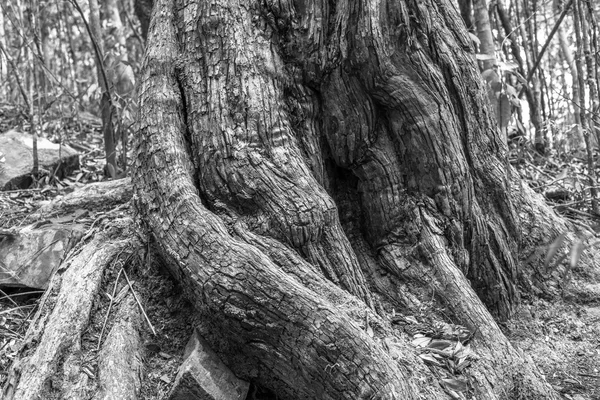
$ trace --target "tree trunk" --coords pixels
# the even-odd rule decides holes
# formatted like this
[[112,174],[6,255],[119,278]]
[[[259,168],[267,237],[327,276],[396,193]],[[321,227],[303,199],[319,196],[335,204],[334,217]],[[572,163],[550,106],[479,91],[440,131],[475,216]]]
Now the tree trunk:
[[472,0],[458,0],[458,4],[462,20],[465,22],[466,27],[468,31],[473,32],[475,29],[473,22],[473,4]]
[[[175,332],[199,320],[198,331],[236,375],[288,399],[427,399],[462,398],[495,399],[559,399],[529,359],[509,343],[492,316],[509,319],[518,304],[517,284],[553,293],[552,278],[531,272],[544,263],[529,253],[568,227],[507,169],[504,145],[494,124],[468,36],[452,5],[447,1],[343,3],[290,3],[256,4],[252,2],[159,0],[154,8],[140,93],[139,133],[135,136],[134,200],[140,224],[139,236],[151,235],[162,262],[181,285],[196,311],[192,319],[180,319]],[[157,382],[140,374],[156,337],[173,340],[166,332],[170,323],[165,292],[179,292],[148,278],[156,264],[140,257],[144,238],[138,238],[128,217],[100,223],[68,257],[55,275],[6,379],[2,397],[8,400],[150,398],[143,390]],[[123,181],[97,185],[38,211],[46,216],[88,204],[109,204],[129,198]],[[469,348],[469,358],[445,355],[446,369],[423,363],[428,354],[412,345],[417,334]],[[150,282],[135,294],[130,283],[117,292],[121,267]],[[161,317],[161,333],[143,329],[138,294],[152,320]]]
[[576,61],[577,74],[579,82],[579,100],[580,108],[579,112],[580,116],[581,127],[583,132],[584,141],[586,145],[588,176],[588,181],[590,189],[592,209],[596,214],[600,214],[598,203],[598,190],[596,186],[596,172],[593,151],[592,133],[590,127],[587,114],[588,108],[586,101],[586,76],[584,73],[585,41],[584,37],[588,32],[583,28],[585,27],[583,11],[579,1],[575,0],[573,13],[574,19],[574,28],[578,55]]
[[[7,55],[0,50],[0,81],[5,83],[0,87],[0,97],[4,98],[9,99],[8,95],[11,91],[10,88],[10,84],[8,78],[8,70]],[[7,44],[5,31],[4,26],[4,10],[0,7],[0,49],[7,51]]]
[[109,21],[111,30],[111,37],[116,43],[113,44],[112,50],[114,54],[124,61],[128,60],[125,31],[121,18],[120,11],[116,0],[106,0],[103,4],[103,10],[105,11],[106,19]]
[[146,40],[148,32],[149,25],[152,12],[152,9],[154,1],[152,0],[134,0],[134,10],[140,22],[141,29],[142,33],[142,37]]
[[[585,62],[586,72],[585,70],[586,82],[589,93],[589,100],[590,116],[588,126],[592,138],[596,140],[598,148],[600,145],[600,131],[596,131],[596,124],[594,120],[599,109],[600,100],[598,94],[597,79],[596,75],[598,54],[592,51],[592,46],[589,41],[592,35],[588,20],[592,20],[593,11],[593,7],[584,5],[580,2],[576,2],[578,9],[576,12],[580,14],[581,33],[581,37],[583,48],[583,55]],[[599,213],[596,205],[595,212]],[[595,177],[595,172],[590,174]]]
[[[535,14],[531,14],[536,10],[531,10],[527,0],[523,5],[523,16],[522,21],[518,21],[520,26],[521,36],[523,39],[522,44],[526,58],[526,62],[528,71],[532,71],[535,64],[535,54],[537,54],[537,42],[535,39],[536,32],[532,26],[531,18],[535,18]],[[532,100],[529,104],[530,106],[530,121],[534,128],[534,144],[536,149],[543,154],[545,151],[545,145],[544,141],[539,107],[540,103],[540,87],[537,75],[533,74],[530,81],[531,87],[527,89],[531,92]],[[517,10],[517,15],[520,13]]]
[[74,93],[79,93],[80,89],[75,79],[76,73],[76,65],[78,64],[78,60],[73,41],[73,35],[69,35],[68,28],[73,20],[73,7],[68,3],[66,2],[56,6],[60,9],[58,9],[58,19],[59,23],[58,28],[58,36],[61,49],[59,53],[62,57],[61,63],[62,71],[61,76],[68,77],[67,81],[60,83],[68,85]]
[[[510,40],[511,52],[518,65],[518,72],[524,77],[528,76],[526,64],[521,55],[521,48],[518,43],[517,37],[510,21],[509,15],[503,0],[497,0],[497,8],[499,19],[501,23],[505,34]],[[530,119],[534,125],[536,133],[540,130],[539,113],[539,105],[536,103],[537,99],[534,95],[533,90],[527,84],[522,87],[529,105],[530,115]]]
[[110,88],[106,76],[103,57],[104,52],[103,45],[103,39],[101,31],[100,14],[99,8],[97,0],[89,0],[90,13],[89,14],[89,22],[92,38],[92,48],[95,48],[96,57],[95,55],[98,85],[101,89],[100,109],[101,113],[103,135],[106,163],[106,175],[114,178],[117,172],[116,153],[112,116],[113,118],[113,107],[110,95]]
[[473,4],[474,20],[476,28],[476,32],[480,42],[480,46],[479,53],[488,57],[482,61],[482,71],[490,70],[496,65],[495,52],[495,46],[490,23],[489,17],[488,4],[487,0],[474,0]]
[[42,102],[46,104],[48,93],[51,89],[51,83],[46,75],[50,71],[56,70],[54,65],[52,42],[50,38],[52,27],[57,24],[57,15],[54,14],[53,9],[56,5],[48,2],[41,1],[36,11],[37,25],[39,36],[39,42],[38,46],[39,56],[38,80],[39,84],[39,90],[42,96]]
[[[581,122],[579,114],[580,107],[579,102],[579,82],[577,69],[574,57],[571,50],[571,46],[568,40],[562,25],[560,25],[557,30],[560,46],[564,59],[568,65],[572,80],[571,86],[572,90],[572,99],[569,105],[569,109],[572,103],[574,121],[577,126],[573,134],[569,139],[571,146],[575,148],[581,148],[583,139],[581,132]],[[562,12],[564,5],[561,0],[553,0],[553,10],[558,16]]]
[[[200,330],[238,377],[255,381],[289,399],[445,398],[441,387],[403,335],[390,328],[392,309],[413,316],[417,307],[427,307],[434,320],[445,318],[434,310],[439,304],[449,309],[452,321],[465,325],[473,334],[473,345],[482,358],[465,372],[476,398],[559,398],[529,362],[504,337],[490,313],[504,320],[514,312],[520,298],[517,291],[518,263],[521,218],[533,203],[530,191],[515,197],[509,182],[504,145],[494,124],[466,30],[450,1],[288,2],[161,0],[155,3],[140,93],[140,131],[135,140],[137,158],[133,180],[138,214],[157,242],[165,264],[184,287],[203,319]],[[558,220],[548,209],[549,221],[542,230]]]
[[[563,26],[561,24],[558,28],[557,33],[559,40],[560,46],[563,56],[569,67],[569,70],[572,76],[573,81],[572,85],[573,89],[573,101],[575,114],[578,114],[579,108],[579,94],[577,69],[575,63],[575,61],[571,49],[571,45],[568,40]],[[553,0],[553,10],[558,16],[563,11],[564,3],[560,0]],[[575,120],[577,124],[580,124],[578,117],[576,115]]]

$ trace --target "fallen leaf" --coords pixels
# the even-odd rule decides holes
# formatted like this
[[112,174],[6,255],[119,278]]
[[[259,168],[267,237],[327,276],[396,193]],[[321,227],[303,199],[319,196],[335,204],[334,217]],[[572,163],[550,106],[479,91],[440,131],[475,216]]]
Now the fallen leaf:
[[441,350],[447,349],[449,347],[453,346],[453,343],[447,340],[439,339],[433,339],[427,346],[427,347],[436,349]]
[[432,364],[437,366],[441,366],[441,365],[437,359],[431,355],[429,354],[420,354],[419,357],[424,360],[424,361]]
[[444,378],[445,379],[442,379],[443,384],[449,389],[453,390],[457,392],[464,392],[468,390],[467,382],[466,381],[461,379],[453,378],[448,379]]
[[417,337],[419,338],[415,338],[412,342],[413,346],[418,347],[425,347],[431,342],[431,338],[427,337]]

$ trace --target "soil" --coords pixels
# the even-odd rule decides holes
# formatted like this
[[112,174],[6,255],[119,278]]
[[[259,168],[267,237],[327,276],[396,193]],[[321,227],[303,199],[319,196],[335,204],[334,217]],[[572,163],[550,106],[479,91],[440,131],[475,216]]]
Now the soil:
[[577,299],[566,300],[561,298],[550,301],[539,299],[525,302],[516,316],[505,327],[505,331],[511,342],[528,354],[538,366],[548,381],[565,399],[582,400],[600,400],[600,302],[583,303]]

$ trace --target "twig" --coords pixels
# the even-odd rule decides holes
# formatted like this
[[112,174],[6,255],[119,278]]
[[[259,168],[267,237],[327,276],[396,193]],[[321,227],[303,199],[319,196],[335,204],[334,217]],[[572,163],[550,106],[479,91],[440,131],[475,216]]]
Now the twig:
[[12,305],[18,306],[18,304],[7,294],[2,290],[0,288],[0,294],[4,295],[3,296],[0,300],[6,298],[12,303],[14,304]]
[[29,110],[29,100],[26,93],[24,89],[19,75],[17,71],[19,71],[18,70],[14,64],[11,57],[10,56],[0,42],[0,50],[5,56],[5,58],[10,65],[12,69],[13,74],[14,74],[21,94],[25,103],[25,105]]
[[547,39],[539,53],[537,58],[534,64],[527,77],[527,81],[530,82],[534,74],[538,67],[545,52],[548,47],[550,42],[560,26],[570,7],[574,0],[570,0],[565,6],[559,18],[550,33]]
[[130,17],[126,7],[125,8],[125,14],[126,18],[135,37],[140,43],[144,49],[145,45],[145,43],[141,36],[137,31],[136,27],[134,26],[133,22]]
[[527,164],[528,164],[533,168],[542,174],[546,176],[551,179],[554,179],[554,177],[549,174],[538,167],[532,163],[526,160]]
[[0,310],[0,315],[6,314],[12,312],[22,309],[24,309],[32,307],[32,305],[22,305],[24,306],[19,306],[9,309],[1,311]]
[[110,313],[115,297],[118,283],[121,273],[124,271],[122,267],[118,274],[114,284],[113,291],[111,296],[109,305],[103,324],[98,341],[98,344],[96,350],[97,351],[99,350],[102,342],[102,338]]
[[43,190],[40,188],[31,188],[29,189],[18,189],[2,191],[3,194],[17,193],[24,192],[37,192]]
[[[56,75],[46,66],[42,56],[38,48],[38,52],[33,52],[34,59],[44,70],[46,76],[50,76],[54,81],[58,85],[62,88],[65,93],[79,104],[82,105],[81,99],[77,98],[82,96],[76,96],[72,93],[61,83]],[[29,42],[23,35],[20,31],[19,27],[14,23],[12,19],[9,19],[10,23],[14,27],[17,34],[23,41],[23,45],[31,51],[35,48],[29,44]],[[0,1],[0,10],[6,14],[9,13],[3,6]],[[44,111],[45,112],[54,101],[54,100],[48,104]],[[15,73],[17,80],[19,80],[19,76]],[[0,49],[4,52],[5,52],[5,49]],[[9,55],[5,54],[8,59]],[[38,46],[36,42],[36,49]],[[19,85],[21,84],[17,82]]]
[[[569,207],[564,207],[564,210],[583,216],[595,219],[600,219],[600,216],[586,212],[582,211]],[[558,206],[553,206],[556,207],[560,207]]]
[[[580,111],[584,110],[583,111],[589,114],[590,114],[590,119],[596,123],[596,124],[600,123],[600,120],[596,117],[594,115],[593,111],[588,108],[577,103],[565,96],[559,91],[550,86],[550,89],[555,94],[559,96],[564,100],[570,103],[573,107],[578,109]],[[572,158],[577,159],[583,162],[583,160],[577,157]]]
[[0,292],[1,293],[5,295],[2,297],[0,297],[0,301],[1,300],[5,298],[9,298],[9,300],[13,297],[15,297],[33,294],[37,294],[44,293],[44,291],[42,290],[37,290],[25,292],[21,292],[10,295],[8,295],[4,292],[1,289]]
[[29,321],[29,317],[34,313],[39,304],[39,302],[36,302],[34,306],[30,311],[26,317],[21,321],[21,323],[17,329],[20,330],[21,330],[22,326]]
[[581,199],[583,200],[579,200],[568,203],[562,204],[556,204],[551,207],[555,208],[564,207],[568,207],[579,204],[588,202],[591,199]]
[[112,108],[113,104],[113,101],[107,76],[106,71],[104,67],[104,57],[97,41],[100,38],[95,38],[88,23],[82,10],[76,0],[70,0],[71,4],[76,8],[80,15],[82,19],[92,43],[95,54],[98,60],[103,81],[106,88],[106,92],[108,95],[109,104]]
[[127,271],[123,271],[126,279],[135,299],[138,305],[148,324],[151,329],[154,336],[156,336],[156,332],[147,315],[136,294],[130,281],[126,272]]
[[18,338],[19,339],[23,337],[23,335],[16,332],[9,328],[5,327],[3,329],[12,334],[14,338]]
[[600,379],[600,375],[591,374],[583,373],[578,373],[579,376],[589,377],[593,378]]
[[556,179],[550,182],[536,187],[536,189],[540,189],[551,186],[552,185],[561,181],[572,178],[571,176],[567,176],[563,178]]

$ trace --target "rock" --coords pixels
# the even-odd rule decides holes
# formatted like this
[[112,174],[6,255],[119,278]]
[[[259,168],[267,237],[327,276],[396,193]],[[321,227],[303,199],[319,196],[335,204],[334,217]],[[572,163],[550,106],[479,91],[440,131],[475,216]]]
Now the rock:
[[28,287],[40,289],[46,289],[52,274],[64,258],[66,254],[83,236],[85,232],[85,227],[78,225],[65,226],[49,224],[38,228],[30,226],[17,230],[6,231],[0,232],[0,285],[7,287]]
[[516,316],[521,319],[525,321],[531,321],[535,318],[534,317],[529,307],[525,305],[523,305],[517,312]]
[[[29,175],[33,167],[33,140],[30,134],[20,132],[11,130],[3,134],[0,134],[0,150],[4,156],[3,168],[0,169],[0,189],[5,190],[28,188],[31,183]],[[56,144],[44,138],[38,138],[37,144],[38,148],[38,152],[39,168],[53,172],[60,178],[79,168],[79,160],[78,153],[69,146]]]
[[180,367],[174,385],[168,398],[170,400],[242,400],[246,398],[249,387],[249,383],[238,378],[229,370],[195,330],[185,349],[184,361]]
[[589,316],[592,318],[596,318],[600,319],[600,307],[588,307],[586,310],[588,316]]

